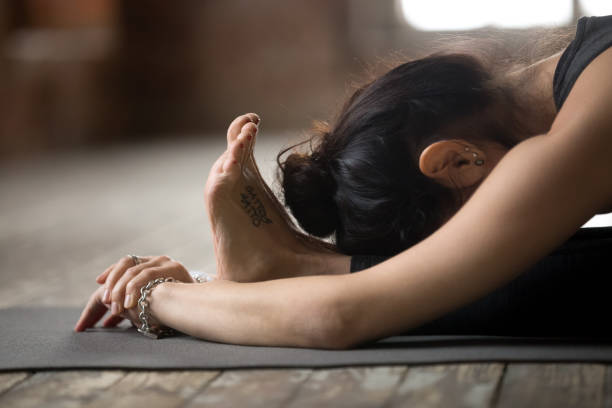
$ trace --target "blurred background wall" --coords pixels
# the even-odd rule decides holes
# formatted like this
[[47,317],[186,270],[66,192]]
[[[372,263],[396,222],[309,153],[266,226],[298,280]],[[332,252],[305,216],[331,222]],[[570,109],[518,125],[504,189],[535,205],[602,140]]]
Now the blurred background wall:
[[[351,82],[360,78],[367,67],[396,50],[402,50],[405,56],[426,51],[429,43],[444,34],[462,31],[455,28],[428,30],[417,27],[405,18],[417,6],[394,0],[257,0],[185,0],[178,2],[151,0],[144,2],[110,0],[2,0],[0,6],[0,157],[16,156],[54,149],[105,144],[124,141],[223,132],[232,117],[253,110],[261,115],[266,129],[301,129],[309,127],[313,119],[328,119],[349,92]],[[583,1],[567,0],[572,12],[557,25],[571,25],[585,12]],[[510,28],[515,34],[528,33],[530,28]],[[552,11],[563,1],[549,3]],[[441,15],[454,13],[439,7]]]

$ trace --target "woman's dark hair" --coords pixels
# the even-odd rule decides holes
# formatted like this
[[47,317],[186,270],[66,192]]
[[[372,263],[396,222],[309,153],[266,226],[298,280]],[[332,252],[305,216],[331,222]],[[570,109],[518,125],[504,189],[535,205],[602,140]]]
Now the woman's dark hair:
[[419,171],[418,162],[421,151],[433,142],[445,139],[465,139],[478,145],[479,141],[493,141],[511,149],[518,141],[517,135],[521,130],[512,109],[515,105],[513,92],[498,82],[482,58],[463,53],[439,53],[400,65],[355,91],[345,104],[333,126],[318,126],[309,142],[310,152],[292,153],[283,161],[282,156],[297,145],[284,150],[278,156],[280,182],[285,204],[305,231],[319,237],[333,236],[337,249],[344,254],[370,254],[391,255],[410,247],[435,231],[463,204],[465,198],[433,181]]

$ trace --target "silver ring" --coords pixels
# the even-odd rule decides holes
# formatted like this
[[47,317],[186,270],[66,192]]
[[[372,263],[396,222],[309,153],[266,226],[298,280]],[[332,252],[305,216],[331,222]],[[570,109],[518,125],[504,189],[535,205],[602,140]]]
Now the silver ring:
[[131,258],[135,266],[141,263],[141,261],[139,257],[135,255],[131,254],[127,255]]

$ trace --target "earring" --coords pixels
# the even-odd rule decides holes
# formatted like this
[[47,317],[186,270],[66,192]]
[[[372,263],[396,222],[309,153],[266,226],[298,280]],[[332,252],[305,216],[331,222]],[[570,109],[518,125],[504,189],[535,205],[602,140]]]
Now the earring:
[[[474,164],[478,166],[482,166],[484,164],[484,160],[478,158],[478,154],[476,152],[472,152],[472,154],[475,159]],[[464,148],[466,152],[469,152],[471,150],[467,147]]]

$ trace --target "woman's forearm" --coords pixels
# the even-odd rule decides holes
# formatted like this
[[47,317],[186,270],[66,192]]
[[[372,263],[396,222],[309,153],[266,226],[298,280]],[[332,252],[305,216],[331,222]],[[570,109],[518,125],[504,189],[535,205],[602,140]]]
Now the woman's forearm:
[[248,345],[289,346],[327,348],[343,347],[339,338],[342,326],[335,305],[335,299],[343,284],[343,279],[348,275],[334,275],[332,276],[313,276],[282,279],[251,283],[240,283],[222,280],[201,284],[165,283],[159,285],[152,293],[150,304],[150,311],[154,318],[162,324],[193,336],[208,340]]

